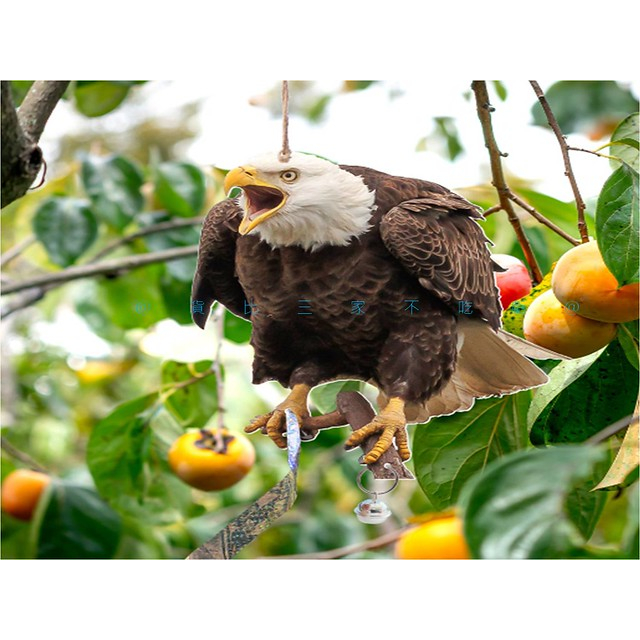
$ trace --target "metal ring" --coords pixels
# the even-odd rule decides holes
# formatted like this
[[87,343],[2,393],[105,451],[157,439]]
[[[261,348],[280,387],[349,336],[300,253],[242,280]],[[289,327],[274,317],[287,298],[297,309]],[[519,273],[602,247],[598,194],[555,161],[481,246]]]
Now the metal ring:
[[383,495],[389,493],[395,489],[399,482],[399,475],[390,463],[386,463],[382,466],[386,469],[390,469],[395,477],[393,484],[390,488],[384,491],[371,491],[365,488],[361,483],[361,479],[365,472],[370,471],[369,469],[363,469],[358,475],[356,481],[358,487],[365,493],[370,495],[374,495],[374,499],[379,495]]

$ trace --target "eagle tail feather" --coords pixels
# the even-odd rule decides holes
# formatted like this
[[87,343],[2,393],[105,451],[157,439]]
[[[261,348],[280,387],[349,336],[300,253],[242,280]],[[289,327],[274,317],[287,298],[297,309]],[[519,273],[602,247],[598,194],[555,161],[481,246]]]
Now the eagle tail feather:
[[[432,417],[451,414],[460,411],[466,411],[472,407],[476,399],[510,394],[540,386],[548,381],[546,374],[523,355],[540,358],[542,351],[538,351],[537,346],[520,339],[514,341],[506,340],[502,334],[495,331],[484,321],[476,320],[461,320],[458,325],[460,337],[457,365],[452,377],[439,393],[420,404],[409,404],[405,406],[405,412],[408,422],[426,422]],[[546,350],[546,358],[556,357],[561,360],[565,358]]]

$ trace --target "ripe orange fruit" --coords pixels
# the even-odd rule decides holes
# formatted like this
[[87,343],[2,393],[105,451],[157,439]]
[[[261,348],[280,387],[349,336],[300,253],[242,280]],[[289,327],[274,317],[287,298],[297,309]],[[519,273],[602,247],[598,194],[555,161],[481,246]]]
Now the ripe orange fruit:
[[2,510],[16,518],[27,521],[31,519],[41,495],[50,482],[50,477],[43,473],[27,469],[17,469],[6,476],[1,489]]
[[395,551],[396,557],[400,559],[470,559],[470,553],[463,532],[463,522],[458,516],[450,516],[434,520],[410,529],[402,535],[396,544]]
[[216,441],[212,431],[203,429],[198,431],[187,432],[178,438],[170,448],[168,460],[173,471],[185,483],[204,491],[211,491],[225,489],[237,483],[249,472],[255,461],[255,450],[249,439],[240,434],[231,435],[226,429],[222,434],[226,450],[215,452]]
[[596,242],[592,241],[572,248],[559,259],[555,268],[552,279],[552,288],[557,299],[564,305],[575,303],[577,314],[586,318],[603,322],[623,323],[637,319],[640,315],[639,305],[640,297],[639,283],[629,284],[620,288],[616,279],[606,266]]
[[523,323],[523,330],[525,338],[529,341],[564,355],[575,358],[584,356],[594,352],[604,347],[615,338],[617,329],[615,324],[595,321],[583,317],[563,306],[554,295],[553,291],[549,290],[536,298],[527,310]]

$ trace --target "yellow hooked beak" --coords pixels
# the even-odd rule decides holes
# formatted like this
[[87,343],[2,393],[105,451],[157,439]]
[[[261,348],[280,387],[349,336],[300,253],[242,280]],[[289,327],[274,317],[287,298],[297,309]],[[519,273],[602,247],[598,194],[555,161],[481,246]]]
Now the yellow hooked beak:
[[258,171],[250,166],[241,166],[230,171],[226,176],[224,182],[225,193],[229,193],[233,187],[241,188],[244,192],[246,200],[245,214],[238,230],[241,235],[246,235],[257,226],[277,213],[285,205],[288,195],[281,189],[262,180],[257,177]]

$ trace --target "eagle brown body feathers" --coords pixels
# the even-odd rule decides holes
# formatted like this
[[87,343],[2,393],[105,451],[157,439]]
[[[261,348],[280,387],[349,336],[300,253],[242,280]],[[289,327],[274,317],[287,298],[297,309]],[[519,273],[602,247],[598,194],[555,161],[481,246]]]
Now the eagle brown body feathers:
[[297,246],[273,247],[254,235],[240,236],[237,231],[244,212],[234,200],[226,200],[213,207],[204,223],[192,299],[205,302],[205,314],[193,318],[202,327],[213,302],[218,300],[236,315],[252,321],[253,383],[275,380],[288,388],[300,382],[312,386],[334,379],[351,378],[374,382],[387,397],[395,396],[419,404],[438,392],[451,377],[456,366],[460,304],[464,304],[469,317],[481,318],[496,330],[500,324],[500,307],[493,272],[501,269],[491,261],[486,238],[476,220],[481,217],[475,206],[439,185],[421,180],[394,177],[368,168],[345,166],[340,168],[360,177],[376,196],[370,229],[344,246],[326,246],[310,251]]

